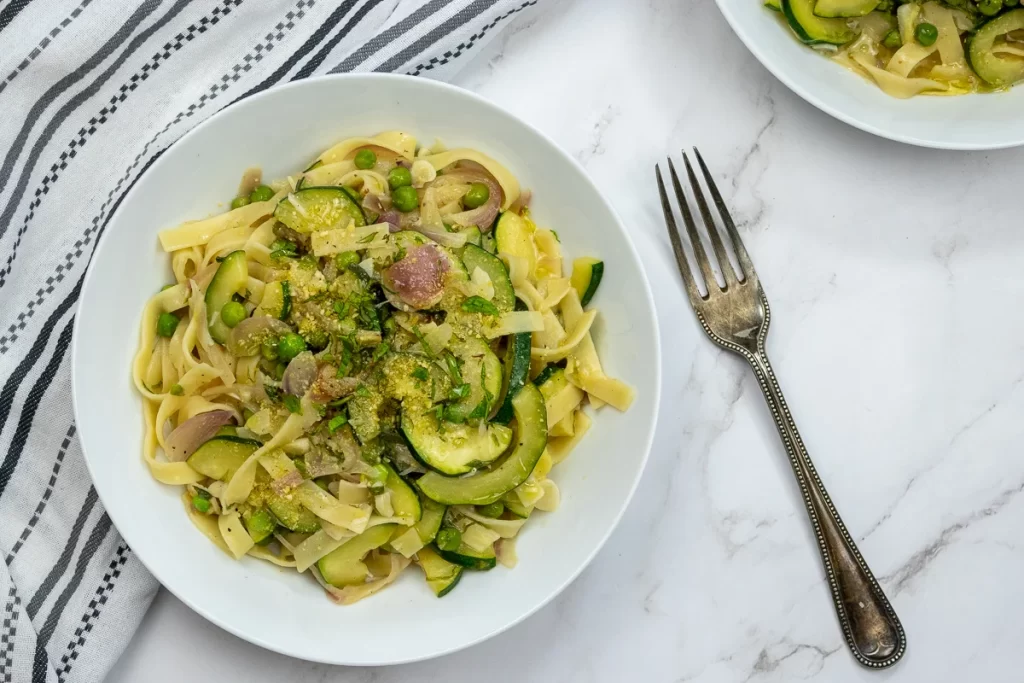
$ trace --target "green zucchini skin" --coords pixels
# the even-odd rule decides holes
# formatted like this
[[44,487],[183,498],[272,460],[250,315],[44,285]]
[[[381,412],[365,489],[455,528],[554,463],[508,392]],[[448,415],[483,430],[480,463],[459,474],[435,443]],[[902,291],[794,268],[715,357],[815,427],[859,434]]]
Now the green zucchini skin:
[[481,552],[476,551],[464,544],[462,544],[456,551],[449,551],[438,549],[439,555],[445,560],[451,563],[474,570],[483,571],[493,569],[497,564],[496,556],[492,550]]
[[511,453],[491,468],[466,477],[454,478],[431,472],[418,479],[416,484],[422,493],[433,500],[446,505],[486,505],[494,502],[524,482],[534,470],[547,444],[547,416],[543,396],[536,386],[530,383],[522,388],[513,401],[517,430],[517,442]]
[[205,302],[207,310],[207,319],[210,335],[217,343],[226,344],[231,329],[220,320],[220,312],[235,294],[245,291],[248,285],[248,272],[247,257],[244,250],[238,250],[225,255],[208,287],[205,296]]
[[[504,376],[502,386],[502,398],[499,403],[499,407],[491,421],[503,424],[508,424],[513,416],[512,400],[527,382],[529,373],[532,338],[531,333],[517,333],[509,336],[504,366]],[[527,310],[526,304],[517,299],[515,309],[520,310]]]
[[989,85],[995,88],[1007,87],[1024,79],[1024,61],[1019,58],[1002,58],[991,52],[997,38],[1010,32],[1024,28],[1024,9],[1016,9],[998,16],[979,27],[969,41],[966,51],[970,65],[977,75]]
[[468,274],[472,274],[478,266],[490,279],[494,288],[494,296],[492,302],[501,312],[508,312],[514,310],[516,301],[513,287],[511,283],[508,271],[501,260],[478,246],[469,243],[462,250],[462,260]]
[[[365,215],[359,203],[342,187],[335,186],[321,187],[315,186],[298,189],[279,203],[275,209],[274,216],[288,227],[299,233],[306,234],[320,230],[326,230],[331,228],[346,216],[351,217],[355,226],[359,227],[367,224]],[[299,204],[301,208],[296,208],[292,198]]]
[[821,44],[829,44],[842,45],[850,42],[856,38],[858,34],[847,23],[845,19],[818,17],[814,12],[815,0],[782,0],[782,11],[791,27],[801,41],[808,45]]

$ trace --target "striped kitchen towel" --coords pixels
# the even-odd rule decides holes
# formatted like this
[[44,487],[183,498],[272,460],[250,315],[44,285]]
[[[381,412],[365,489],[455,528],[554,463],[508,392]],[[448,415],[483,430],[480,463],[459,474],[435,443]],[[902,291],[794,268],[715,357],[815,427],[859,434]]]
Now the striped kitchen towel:
[[534,15],[545,0],[0,0],[0,458],[0,683],[101,681],[132,635],[158,586],[112,527],[85,469],[71,409],[69,343],[84,273],[99,237],[128,190],[169,145],[198,123],[233,102],[281,83],[329,72],[388,71],[446,79],[505,28]]

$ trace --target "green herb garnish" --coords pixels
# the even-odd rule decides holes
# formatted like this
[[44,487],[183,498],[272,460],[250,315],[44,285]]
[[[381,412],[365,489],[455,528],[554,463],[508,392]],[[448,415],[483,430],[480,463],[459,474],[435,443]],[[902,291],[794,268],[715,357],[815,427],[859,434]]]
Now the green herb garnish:
[[494,304],[479,296],[474,295],[467,298],[463,303],[461,307],[463,311],[474,313],[479,313],[487,315],[496,316],[500,314],[499,309]]

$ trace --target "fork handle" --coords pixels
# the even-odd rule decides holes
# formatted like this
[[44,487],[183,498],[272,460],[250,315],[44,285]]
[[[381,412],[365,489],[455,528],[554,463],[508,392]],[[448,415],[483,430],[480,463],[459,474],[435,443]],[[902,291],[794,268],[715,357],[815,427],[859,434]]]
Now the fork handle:
[[816,537],[839,621],[848,644],[857,660],[864,666],[879,669],[891,666],[903,656],[906,648],[906,636],[900,621],[846,528],[811,462],[767,357],[762,348],[747,357],[758,380],[786,449],[803,497]]

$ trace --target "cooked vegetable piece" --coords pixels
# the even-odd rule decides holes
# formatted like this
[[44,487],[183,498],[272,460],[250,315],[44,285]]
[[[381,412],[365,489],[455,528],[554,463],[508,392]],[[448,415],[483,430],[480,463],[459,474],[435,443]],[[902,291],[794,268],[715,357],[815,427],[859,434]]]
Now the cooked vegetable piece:
[[221,311],[234,295],[244,291],[248,285],[248,272],[247,257],[245,251],[239,250],[230,253],[224,258],[207,288],[205,299],[207,311],[207,319],[210,335],[218,343],[225,344],[230,333],[230,329],[221,318]]
[[351,222],[356,228],[366,225],[366,219],[359,204],[341,187],[305,187],[292,193],[278,204],[274,214],[276,218],[297,233],[306,234],[342,227]]
[[342,587],[364,583],[369,573],[368,568],[362,561],[369,552],[382,546],[390,540],[391,536],[400,526],[395,524],[384,524],[372,527],[348,541],[318,561],[317,567],[326,582],[336,587]]
[[819,17],[814,13],[815,0],[782,0],[782,10],[793,30],[804,43],[811,44],[829,44],[842,45],[851,41],[857,37],[857,32],[851,28],[845,19]]
[[418,459],[430,468],[449,476],[463,474],[493,462],[503,454],[511,442],[513,432],[506,426],[499,424],[489,424],[482,430],[473,425],[439,421],[434,410],[413,415],[403,410],[401,428]]
[[229,481],[237,470],[246,459],[262,445],[259,441],[229,436],[218,436],[207,441],[194,452],[187,460],[188,464],[192,469],[209,478],[222,481]]
[[417,562],[423,570],[428,585],[438,598],[444,597],[457,585],[463,575],[463,567],[447,561],[431,548],[426,547],[417,552]]
[[573,287],[577,292],[580,298],[582,306],[587,306],[595,295],[603,277],[604,263],[600,260],[588,257],[582,257],[574,261],[571,283]]

